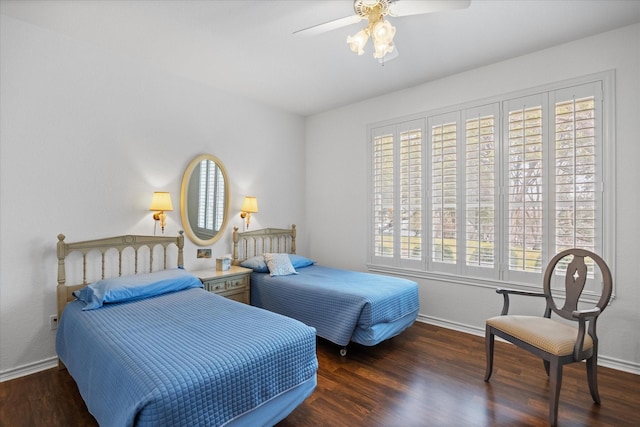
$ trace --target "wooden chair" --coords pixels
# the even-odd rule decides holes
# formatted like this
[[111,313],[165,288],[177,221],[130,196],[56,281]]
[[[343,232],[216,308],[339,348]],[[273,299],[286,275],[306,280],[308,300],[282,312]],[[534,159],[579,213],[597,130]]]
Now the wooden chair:
[[[596,333],[596,321],[609,302],[612,291],[612,278],[609,268],[599,256],[589,251],[580,249],[568,249],[557,254],[550,262],[544,274],[542,293],[497,289],[497,293],[504,295],[504,303],[501,315],[486,320],[486,365],[485,382],[490,379],[493,367],[494,336],[500,337],[542,358],[550,383],[549,421],[552,426],[556,426],[557,420],[559,396],[561,386],[563,365],[585,360],[589,387],[594,402],[600,403],[597,384],[597,369],[598,339]],[[603,284],[600,298],[593,309],[578,310],[577,306],[587,278],[587,267],[584,260],[586,256],[595,262],[601,271]],[[510,294],[546,298],[544,317],[530,316],[508,315]],[[556,265],[567,256],[574,256],[567,268],[565,279],[565,303],[560,309],[556,304],[551,293],[551,283]],[[577,328],[567,322],[551,319],[552,312],[569,321],[577,322]]]

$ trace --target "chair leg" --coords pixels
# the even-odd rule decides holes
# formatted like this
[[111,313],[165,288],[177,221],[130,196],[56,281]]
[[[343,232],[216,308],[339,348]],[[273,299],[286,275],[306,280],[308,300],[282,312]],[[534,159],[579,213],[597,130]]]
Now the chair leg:
[[493,362],[494,340],[494,336],[491,330],[490,326],[487,325],[486,328],[485,342],[486,358],[486,368],[484,380],[485,382],[489,380],[492,374]]
[[550,374],[550,365],[549,361],[543,360],[544,367],[547,375],[548,377]]
[[588,382],[592,398],[595,403],[600,404],[600,398],[598,390],[597,381],[597,356],[595,353],[592,357],[586,360],[586,366]]
[[562,373],[563,369],[562,364],[559,363],[558,359],[553,359],[550,364],[550,385],[549,420],[551,426],[556,426],[557,421],[559,398],[562,381]]

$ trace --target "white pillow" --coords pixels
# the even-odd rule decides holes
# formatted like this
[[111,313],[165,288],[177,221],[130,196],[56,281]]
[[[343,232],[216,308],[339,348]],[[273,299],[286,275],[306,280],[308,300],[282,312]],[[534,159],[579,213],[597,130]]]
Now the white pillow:
[[298,274],[292,264],[290,259],[288,255],[283,253],[263,253],[264,259],[266,263],[269,270],[270,276],[278,276],[294,274]]

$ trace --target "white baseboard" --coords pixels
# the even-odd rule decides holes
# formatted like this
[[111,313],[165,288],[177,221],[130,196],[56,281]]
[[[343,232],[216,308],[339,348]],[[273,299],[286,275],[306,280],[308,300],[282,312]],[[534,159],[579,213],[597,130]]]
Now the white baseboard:
[[[417,320],[421,322],[426,323],[445,328],[484,337],[485,333],[485,329],[472,326],[424,315],[419,315]],[[609,368],[623,371],[638,375],[640,375],[640,364],[609,357],[599,354],[598,357],[598,365]]]
[[605,356],[598,354],[598,365],[609,368],[627,372],[638,375],[640,375],[640,364],[636,363],[632,363],[627,361]]
[[0,382],[6,381],[25,376],[55,367],[57,367],[58,363],[58,357],[54,357],[46,359],[40,361],[10,369],[5,371],[0,372]]

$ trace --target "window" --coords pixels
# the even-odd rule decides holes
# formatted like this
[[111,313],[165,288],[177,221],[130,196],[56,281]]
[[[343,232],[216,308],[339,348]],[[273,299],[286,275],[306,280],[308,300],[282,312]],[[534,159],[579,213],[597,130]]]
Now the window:
[[416,119],[371,126],[371,267],[410,269],[430,273],[484,278],[540,286],[542,273],[549,259],[557,252],[572,247],[588,249],[606,257],[604,230],[613,219],[604,209],[606,192],[614,189],[605,182],[604,171],[613,167],[605,162],[605,151],[614,149],[604,145],[604,131],[614,120],[604,113],[604,87],[610,87],[611,73],[581,79],[547,89],[461,107],[436,114],[425,114]]
[[383,264],[392,264],[405,267],[416,267],[421,265],[425,253],[423,241],[424,237],[423,204],[423,180],[424,120],[417,120],[374,129],[372,145],[373,215],[373,257]]

